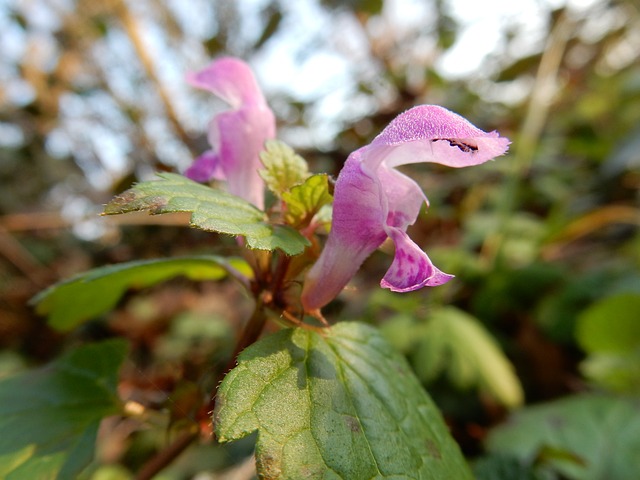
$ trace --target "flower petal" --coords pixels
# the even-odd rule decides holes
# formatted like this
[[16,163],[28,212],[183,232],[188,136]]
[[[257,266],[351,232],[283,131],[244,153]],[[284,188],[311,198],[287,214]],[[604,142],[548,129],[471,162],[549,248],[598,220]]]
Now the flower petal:
[[214,61],[200,71],[187,74],[187,80],[192,86],[209,91],[222,99],[235,109],[249,105],[267,105],[259,86],[249,66],[244,62],[238,59],[230,57],[223,57]]
[[387,166],[392,167],[405,164],[427,162],[433,162],[456,168],[481,164],[495,157],[506,153],[510,141],[495,132],[485,132],[479,129],[462,117],[442,107],[431,105],[421,105],[406,111],[394,119],[372,142],[372,146],[387,147],[387,155],[382,159]]
[[398,171],[387,167],[383,163],[378,170],[378,179],[383,192],[382,200],[384,200],[383,207],[385,213],[386,223],[388,225],[405,229],[416,221],[419,212],[423,204],[428,202],[424,194],[418,185],[410,178]]
[[244,108],[239,110],[226,112],[218,115],[210,127],[211,130],[215,129],[217,133],[209,136],[218,138],[219,144],[211,146],[217,151],[221,161],[221,168],[227,181],[229,191],[262,209],[264,204],[264,182],[258,173],[262,165],[259,155],[263,149],[265,141],[275,137],[275,120],[270,110],[250,108]]
[[225,177],[221,167],[219,156],[212,150],[208,150],[197,158],[194,162],[185,172],[185,176],[197,182],[206,182],[213,178],[224,181]]
[[400,229],[389,227],[387,231],[390,237],[394,242],[396,249],[394,259],[391,266],[380,283],[383,288],[387,288],[397,292],[406,292],[416,290],[428,286],[437,286],[446,283],[454,276],[444,273],[434,266],[429,258],[409,237],[406,232]]
[[389,236],[397,246],[394,261],[381,282],[381,286],[399,292],[412,291],[423,287],[441,285],[453,277],[437,269],[426,254],[406,235],[406,228],[415,222],[425,197],[422,191],[414,181],[393,168],[401,165],[420,162],[433,162],[454,167],[477,165],[505,153],[510,141],[494,132],[487,133],[477,128],[462,117],[438,106],[422,105],[411,109],[399,115],[368,145],[351,154],[339,176],[335,187],[332,228],[325,247],[316,263],[309,272],[302,293],[303,306],[307,312],[317,310],[333,299],[348,282],[366,258]]
[[380,185],[378,179],[370,176],[361,169],[361,149],[350,155],[337,180],[335,188],[331,233],[320,257],[307,274],[302,294],[302,303],[306,311],[312,311],[323,306],[337,296],[357,271],[365,259],[383,243],[387,236],[384,227],[385,212],[381,203]]
[[275,137],[275,118],[265,101],[261,91],[249,66],[239,59],[224,57],[213,62],[203,70],[188,75],[188,80],[192,85],[210,91],[231,105],[232,109],[215,116],[209,124],[208,137],[212,150],[196,160],[194,165],[185,172],[188,177],[198,181],[206,181],[212,178],[226,179],[229,191],[262,209],[264,204],[264,183],[257,172],[262,166],[259,155],[263,148],[265,141]]

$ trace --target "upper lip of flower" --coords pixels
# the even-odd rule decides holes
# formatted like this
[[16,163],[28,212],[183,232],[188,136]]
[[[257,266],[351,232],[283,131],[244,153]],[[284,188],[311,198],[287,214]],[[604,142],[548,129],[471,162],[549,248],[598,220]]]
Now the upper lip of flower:
[[264,203],[264,183],[257,172],[262,166],[259,156],[265,141],[275,137],[275,117],[266,102],[249,66],[238,58],[224,57],[213,62],[202,70],[188,75],[187,79],[193,86],[211,91],[230,105],[232,109],[214,116],[210,122],[208,137],[212,148],[196,159],[194,163],[184,174],[197,181],[207,181],[213,178],[226,181],[230,192],[250,202],[262,210]]
[[389,236],[397,246],[394,261],[381,282],[381,286],[402,292],[445,283],[453,277],[435,268],[427,255],[406,235],[407,226],[415,222],[421,206],[426,199],[422,191],[413,180],[393,168],[400,165],[421,162],[434,162],[453,167],[462,167],[480,164],[505,153],[510,141],[495,132],[483,132],[462,117],[441,107],[423,104],[399,115],[368,145],[352,153],[347,160],[336,182],[334,197],[334,214],[331,231],[325,247],[316,263],[307,274],[301,300],[306,311],[316,311],[336,296],[356,272],[364,260]]

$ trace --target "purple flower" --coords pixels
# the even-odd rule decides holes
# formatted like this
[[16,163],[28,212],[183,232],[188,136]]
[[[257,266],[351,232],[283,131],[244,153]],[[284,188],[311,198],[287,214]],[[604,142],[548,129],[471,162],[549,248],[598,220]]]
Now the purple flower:
[[419,186],[411,179],[393,168],[400,165],[422,162],[434,162],[453,167],[464,167],[480,164],[505,153],[510,142],[496,132],[486,133],[458,115],[438,106],[424,105],[412,108],[396,117],[372,143],[353,152],[348,158],[338,177],[335,187],[332,227],[326,244],[318,260],[307,274],[302,294],[302,302],[306,311],[311,312],[320,308],[336,297],[356,272],[364,260],[389,237],[395,243],[395,257],[380,286],[399,292],[411,291],[424,287],[444,284],[453,277],[435,268],[427,255],[406,234],[407,227],[416,221],[422,203],[428,201]]
[[196,181],[205,182],[213,179],[226,180],[230,192],[248,201],[262,209],[264,205],[264,183],[257,172],[262,166],[259,156],[266,140],[274,138],[276,128],[274,115],[268,106],[249,66],[239,59],[224,57],[213,62],[201,71],[187,75],[187,80],[191,85],[210,91],[230,105],[231,109],[213,117],[209,124],[208,139],[212,148],[196,159],[193,165],[185,172],[186,176]]

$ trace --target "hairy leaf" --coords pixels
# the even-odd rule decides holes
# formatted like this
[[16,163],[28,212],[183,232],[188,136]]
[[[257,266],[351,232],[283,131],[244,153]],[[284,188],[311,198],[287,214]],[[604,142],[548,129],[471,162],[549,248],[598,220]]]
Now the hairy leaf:
[[447,372],[452,382],[462,388],[478,386],[506,406],[513,407],[520,405],[523,400],[522,388],[510,362],[504,355],[495,341],[479,321],[462,311],[451,307],[437,310],[432,313],[414,358],[416,371],[423,380],[428,381],[438,376],[443,370]]
[[582,394],[545,404],[527,408],[513,414],[508,421],[491,432],[487,441],[488,448],[493,453],[514,456],[523,461],[535,461],[553,468],[565,478],[573,480],[622,479],[636,478],[640,468],[640,402],[636,399],[590,394]]
[[319,211],[322,207],[331,203],[333,198],[329,190],[329,183],[327,174],[318,174],[310,177],[302,184],[292,187],[290,191],[283,193],[282,198],[287,204],[287,210],[285,217],[287,223],[297,228],[305,227]]
[[177,174],[164,173],[158,174],[160,180],[140,183],[116,197],[105,207],[104,214],[109,215],[126,213],[134,211],[147,211],[152,215],[179,212],[191,212],[190,223],[192,227],[225,234],[245,236],[249,248],[268,250],[280,249],[290,255],[298,255],[309,244],[308,240],[296,231],[284,225],[269,225],[264,213],[246,201],[236,196],[195,182]]
[[256,343],[241,353],[238,366],[227,375],[219,390],[214,419],[215,430],[219,440],[225,442],[238,439],[258,429],[256,453],[259,476],[270,479],[300,479],[304,478],[349,479],[394,478],[437,479],[441,478],[470,479],[471,475],[458,447],[450,436],[438,410],[411,371],[405,360],[387,344],[375,329],[359,323],[341,323],[321,333],[301,328],[283,330]]
[[20,374],[0,381],[0,469],[0,477],[9,480],[66,479],[75,478],[92,461],[97,430],[102,418],[117,413],[120,407],[116,389],[118,371],[127,351],[126,343],[120,339],[78,347],[45,367]]
[[48,321],[51,326],[59,330],[69,330],[85,321],[105,313],[112,309],[127,290],[133,288],[137,289],[151,286],[178,276],[185,276],[193,280],[219,280],[226,276],[229,269],[250,275],[250,269],[242,259],[226,259],[214,256],[194,256],[192,257],[138,261],[112,265],[93,269],[51,286],[32,299],[32,303],[36,305],[36,310],[39,314],[48,316]]
[[260,175],[265,182],[267,186],[275,195],[279,197],[294,186],[302,183],[309,175],[307,163],[301,156],[297,155],[293,149],[283,142],[278,140],[268,140],[265,145],[265,150],[260,154],[260,158],[265,168],[259,171]]

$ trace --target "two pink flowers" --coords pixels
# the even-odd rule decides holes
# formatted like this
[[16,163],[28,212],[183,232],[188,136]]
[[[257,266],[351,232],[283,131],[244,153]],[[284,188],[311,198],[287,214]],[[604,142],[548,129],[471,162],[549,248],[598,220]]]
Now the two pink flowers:
[[[338,177],[335,187],[331,231],[319,258],[306,275],[302,295],[304,311],[314,312],[336,297],[355,274],[365,259],[389,237],[395,245],[395,255],[392,263],[381,282],[381,286],[400,293],[445,283],[453,277],[440,271],[406,233],[407,228],[415,222],[426,196],[412,179],[396,170],[397,166],[414,163],[433,162],[456,168],[481,164],[506,152],[510,141],[495,132],[483,132],[462,117],[439,106],[421,105],[401,113],[369,144],[350,154]],[[230,105],[231,109],[216,116],[210,122],[208,136],[211,149],[198,158],[186,172],[187,176],[197,181],[226,180],[230,192],[263,209],[265,184],[257,172],[262,166],[259,156],[265,141],[276,137],[275,119],[248,65],[235,58],[224,57],[217,60],[204,69],[187,77],[190,84],[210,91]]]

